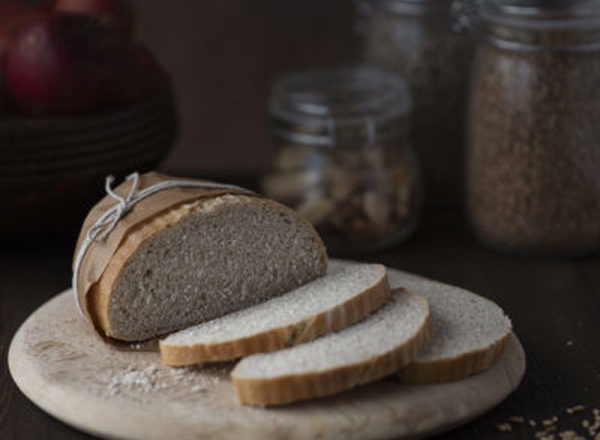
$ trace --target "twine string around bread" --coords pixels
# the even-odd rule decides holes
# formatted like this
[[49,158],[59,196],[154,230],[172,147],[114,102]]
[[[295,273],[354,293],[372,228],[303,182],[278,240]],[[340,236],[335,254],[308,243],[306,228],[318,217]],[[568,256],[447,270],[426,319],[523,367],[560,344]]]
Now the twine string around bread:
[[97,242],[104,241],[113,230],[120,219],[130,210],[133,205],[133,198],[138,191],[139,185],[139,175],[136,173],[128,176],[126,180],[133,180],[131,188],[127,197],[122,197],[114,192],[111,187],[114,181],[114,176],[108,175],[105,182],[105,192],[119,202],[114,208],[107,211],[98,221],[95,225],[90,228],[88,234],[92,241]]
[[79,313],[87,320],[87,316],[82,306],[81,296],[78,287],[78,278],[81,264],[86,253],[91,244],[105,241],[121,219],[140,201],[156,193],[172,188],[189,188],[216,189],[242,191],[252,194],[254,192],[238,186],[205,181],[181,180],[166,180],[139,190],[139,173],[135,172],[125,178],[126,182],[132,180],[132,184],[126,197],[121,196],[114,191],[112,187],[115,179],[112,175],[107,176],[105,182],[105,192],[118,202],[105,211],[93,225],[89,228],[77,254],[74,265],[72,280],[72,290]]

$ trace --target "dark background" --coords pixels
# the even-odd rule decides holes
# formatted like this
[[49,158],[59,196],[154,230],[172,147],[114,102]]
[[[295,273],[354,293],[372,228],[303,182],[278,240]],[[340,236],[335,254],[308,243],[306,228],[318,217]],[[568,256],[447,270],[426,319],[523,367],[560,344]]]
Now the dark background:
[[174,84],[181,124],[179,138],[171,154],[164,163],[164,169],[186,173],[204,171],[225,170],[229,171],[263,170],[268,166],[271,144],[266,125],[266,102],[272,80],[282,74],[303,68],[351,63],[356,60],[357,48],[354,3],[349,0],[306,0],[299,2],[272,0],[178,0],[174,2],[161,0],[136,0],[135,4],[138,18],[138,36],[141,41],[147,44],[170,74]]

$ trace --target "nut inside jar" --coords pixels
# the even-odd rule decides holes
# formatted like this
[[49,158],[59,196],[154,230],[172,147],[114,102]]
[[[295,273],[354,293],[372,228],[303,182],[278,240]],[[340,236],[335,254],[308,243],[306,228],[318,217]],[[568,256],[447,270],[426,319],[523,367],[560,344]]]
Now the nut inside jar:
[[401,240],[410,234],[415,227],[420,195],[418,191],[418,174],[412,152],[383,146],[378,146],[362,149],[330,149],[290,144],[281,148],[275,161],[275,172],[266,177],[263,182],[265,192],[285,203],[296,208],[300,214],[315,225],[332,252],[345,253],[381,246]]

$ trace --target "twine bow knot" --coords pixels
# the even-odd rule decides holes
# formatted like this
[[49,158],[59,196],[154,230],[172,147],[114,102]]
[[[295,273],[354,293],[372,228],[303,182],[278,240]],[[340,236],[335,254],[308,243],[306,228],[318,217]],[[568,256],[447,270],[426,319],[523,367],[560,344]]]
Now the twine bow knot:
[[105,189],[107,194],[119,202],[103,214],[96,224],[89,229],[88,236],[94,242],[103,242],[115,228],[117,224],[132,208],[136,203],[135,199],[138,194],[139,188],[139,173],[135,172],[127,177],[126,181],[133,180],[132,185],[126,197],[123,197],[113,191],[112,186],[115,179],[112,175],[107,176],[105,182]]

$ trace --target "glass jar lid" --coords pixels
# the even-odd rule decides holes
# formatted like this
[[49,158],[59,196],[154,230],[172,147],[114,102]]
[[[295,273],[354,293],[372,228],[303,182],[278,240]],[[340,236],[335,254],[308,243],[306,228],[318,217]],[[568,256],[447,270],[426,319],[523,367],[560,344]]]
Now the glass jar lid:
[[533,28],[561,28],[595,26],[600,25],[600,2],[596,0],[491,0],[483,1],[479,0],[481,4],[481,18],[486,22]]
[[431,13],[448,14],[455,0],[355,0],[358,4],[360,12],[364,15],[368,15],[375,9],[380,8],[393,13],[402,14],[414,14]]
[[600,1],[595,0],[465,0],[480,2],[477,21],[488,42],[505,49],[522,50],[580,51],[600,49]]
[[395,74],[368,67],[342,67],[310,70],[288,75],[275,82],[272,89],[269,106],[272,128],[275,134],[290,141],[323,146],[350,145],[370,145],[397,135],[405,128],[402,121],[407,119],[411,107],[409,90],[404,80]]

